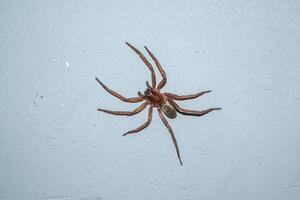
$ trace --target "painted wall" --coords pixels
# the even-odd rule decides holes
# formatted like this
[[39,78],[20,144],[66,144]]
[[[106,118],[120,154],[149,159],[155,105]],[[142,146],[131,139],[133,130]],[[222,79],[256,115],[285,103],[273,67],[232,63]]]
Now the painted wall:
[[[238,1],[111,1],[29,1],[1,0],[0,5],[0,153],[0,200],[80,200],[159,199],[196,200],[200,199],[215,200],[229,199],[234,200],[300,200],[300,94],[300,12],[300,2],[294,0]],[[209,89],[213,92],[198,99],[179,103],[182,107],[201,110],[211,107],[223,107],[222,111],[217,111],[202,117],[181,116],[169,121],[176,135],[184,165],[180,166],[169,134],[155,111],[151,125],[139,134],[122,137],[123,133],[137,127],[146,120],[147,111],[131,117],[114,116],[95,111],[98,107],[115,110],[131,110],[139,105],[121,102],[104,91],[95,80],[95,75],[113,89],[126,96],[135,96],[138,91],[145,91],[145,81],[150,79],[149,71],[136,54],[124,44],[126,40],[145,52],[142,46],[147,45],[159,59],[168,75],[168,82],[164,90],[180,94],[187,94]]]

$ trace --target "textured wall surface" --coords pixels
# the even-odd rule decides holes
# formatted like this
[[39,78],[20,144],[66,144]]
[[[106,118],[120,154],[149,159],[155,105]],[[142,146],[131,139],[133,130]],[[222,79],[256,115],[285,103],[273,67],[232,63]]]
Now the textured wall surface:
[[[124,199],[137,200],[141,199],[210,200],[293,200],[300,199],[300,55],[300,4],[298,0],[209,1],[122,1],[54,1],[32,1],[0,0],[0,9],[0,200],[115,200]],[[114,116],[95,111],[97,107],[116,110],[132,110],[138,105],[121,102],[104,91],[95,80],[95,75],[113,89],[127,96],[134,96],[145,89],[145,80],[150,80],[149,71],[136,54],[124,44],[126,40],[145,52],[142,46],[147,45],[156,55],[167,72],[168,82],[164,91],[185,94],[211,89],[211,93],[198,99],[179,103],[186,108],[201,109],[220,106],[224,109],[199,118],[181,115],[170,121],[176,135],[184,165],[180,166],[169,134],[155,111],[151,125],[139,134],[122,137],[123,133],[136,127],[146,120],[146,111],[131,117]]]

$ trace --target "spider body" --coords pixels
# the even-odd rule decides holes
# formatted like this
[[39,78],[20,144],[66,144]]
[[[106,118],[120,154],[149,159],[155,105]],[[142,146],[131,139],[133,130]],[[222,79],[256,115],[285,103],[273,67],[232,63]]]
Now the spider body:
[[157,108],[162,110],[168,118],[173,119],[177,117],[177,113],[176,110],[168,100],[168,97],[162,93],[161,94],[160,90],[153,89],[149,84],[147,80],[146,83],[147,88],[144,93],[144,95],[143,95],[139,92],[138,91],[139,96],[144,97],[148,102],[150,104]]
[[105,85],[96,77],[96,80],[107,92],[125,102],[136,103],[143,102],[141,105],[132,111],[114,111],[97,108],[98,111],[104,112],[115,115],[131,116],[136,114],[144,110],[147,106],[149,107],[148,114],[148,118],[146,122],[137,128],[133,130],[126,132],[123,136],[136,133],[146,128],[150,124],[152,120],[153,108],[157,109],[159,116],[168,130],[171,136],[174,145],[176,150],[177,156],[181,165],[182,165],[182,162],[176,138],[172,129],[168,122],[164,116],[165,114],[168,118],[172,119],[176,118],[177,112],[184,115],[201,116],[206,114],[215,110],[219,110],[222,108],[211,108],[201,111],[185,109],[180,107],[174,100],[187,100],[196,98],[201,96],[212,91],[209,90],[189,95],[178,95],[170,93],[161,93],[161,89],[163,88],[167,81],[166,73],[161,66],[159,62],[149,49],[145,47],[146,50],[150,56],[154,61],[163,79],[159,83],[157,86],[156,81],[156,76],[152,65],[142,53],[136,48],[130,44],[126,42],[129,47],[139,55],[142,60],[147,66],[151,73],[151,79],[152,83],[151,86],[147,80],[146,83],[147,88],[144,93],[138,92],[138,97],[127,98],[114,91],[110,89]]

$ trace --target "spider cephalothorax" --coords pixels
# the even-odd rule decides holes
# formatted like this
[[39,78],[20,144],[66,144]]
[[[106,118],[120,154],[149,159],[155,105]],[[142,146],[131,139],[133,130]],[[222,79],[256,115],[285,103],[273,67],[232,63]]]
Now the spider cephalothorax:
[[168,122],[164,116],[164,113],[168,118],[172,119],[176,118],[178,112],[184,115],[201,116],[215,110],[219,110],[222,108],[211,108],[201,111],[192,110],[181,108],[174,100],[184,100],[193,99],[198,97],[206,93],[212,92],[210,90],[197,93],[189,95],[178,95],[170,93],[161,93],[161,89],[163,88],[167,81],[166,73],[165,73],[160,64],[153,54],[149,50],[146,46],[145,48],[146,50],[154,61],[163,79],[156,86],[156,78],[154,70],[152,65],[140,51],[136,48],[130,44],[126,42],[129,47],[137,53],[149,69],[151,73],[151,78],[152,84],[151,86],[147,80],[146,85],[147,87],[144,93],[138,92],[138,97],[127,98],[110,89],[105,85],[96,77],[96,80],[107,92],[125,102],[136,103],[141,102],[145,102],[138,107],[132,111],[114,111],[102,109],[98,108],[97,110],[111,114],[118,115],[129,116],[134,115],[140,112],[149,106],[148,115],[148,120],[143,124],[137,128],[133,130],[126,132],[123,136],[130,134],[136,133],[146,128],[150,124],[152,119],[153,107],[157,108],[157,110],[162,121],[169,131],[175,147],[180,164],[182,165],[181,159],[177,142],[175,136],[171,127]]

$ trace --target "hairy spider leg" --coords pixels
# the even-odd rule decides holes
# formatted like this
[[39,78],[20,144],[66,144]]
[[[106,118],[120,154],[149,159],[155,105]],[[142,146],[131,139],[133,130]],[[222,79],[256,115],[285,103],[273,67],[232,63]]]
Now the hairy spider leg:
[[140,131],[144,129],[149,126],[150,122],[151,124],[153,110],[153,106],[150,106],[149,109],[148,114],[148,118],[146,122],[137,128],[133,130],[129,131],[122,135],[125,136],[128,134],[138,133]]
[[206,90],[208,91],[205,91],[189,95],[179,95],[171,93],[162,93],[169,97],[175,100],[185,100],[194,99],[203,95],[207,93],[211,92],[211,90]]
[[136,114],[140,112],[145,109],[148,104],[149,103],[145,102],[138,107],[132,111],[114,111],[102,109],[99,108],[96,110],[111,114],[116,115],[131,116]]
[[158,90],[162,89],[165,85],[167,81],[167,77],[165,72],[161,66],[159,62],[152,52],[145,46],[145,48],[148,53],[154,61],[156,65],[159,70],[161,75],[163,78],[160,82],[157,87]]
[[178,112],[184,115],[201,116],[205,115],[206,114],[215,110],[221,110],[221,108],[210,108],[202,111],[192,110],[181,108],[176,102],[171,99],[169,99],[170,102],[175,108]]
[[105,85],[96,77],[95,78],[96,80],[107,92],[121,100],[125,102],[136,103],[143,101],[143,97],[140,96],[138,97],[127,98],[110,89]]
[[155,88],[156,86],[156,79],[155,72],[152,65],[151,64],[147,59],[138,49],[127,42],[125,43],[134,51],[139,55],[143,62],[144,62],[151,72],[152,82],[152,87]]
[[176,138],[172,129],[168,122],[164,116],[161,110],[159,108],[158,111],[160,117],[164,124],[167,128],[169,132],[171,135],[172,140],[176,150],[179,161],[181,165],[183,165],[180,155],[179,149],[178,146],[176,139]]

